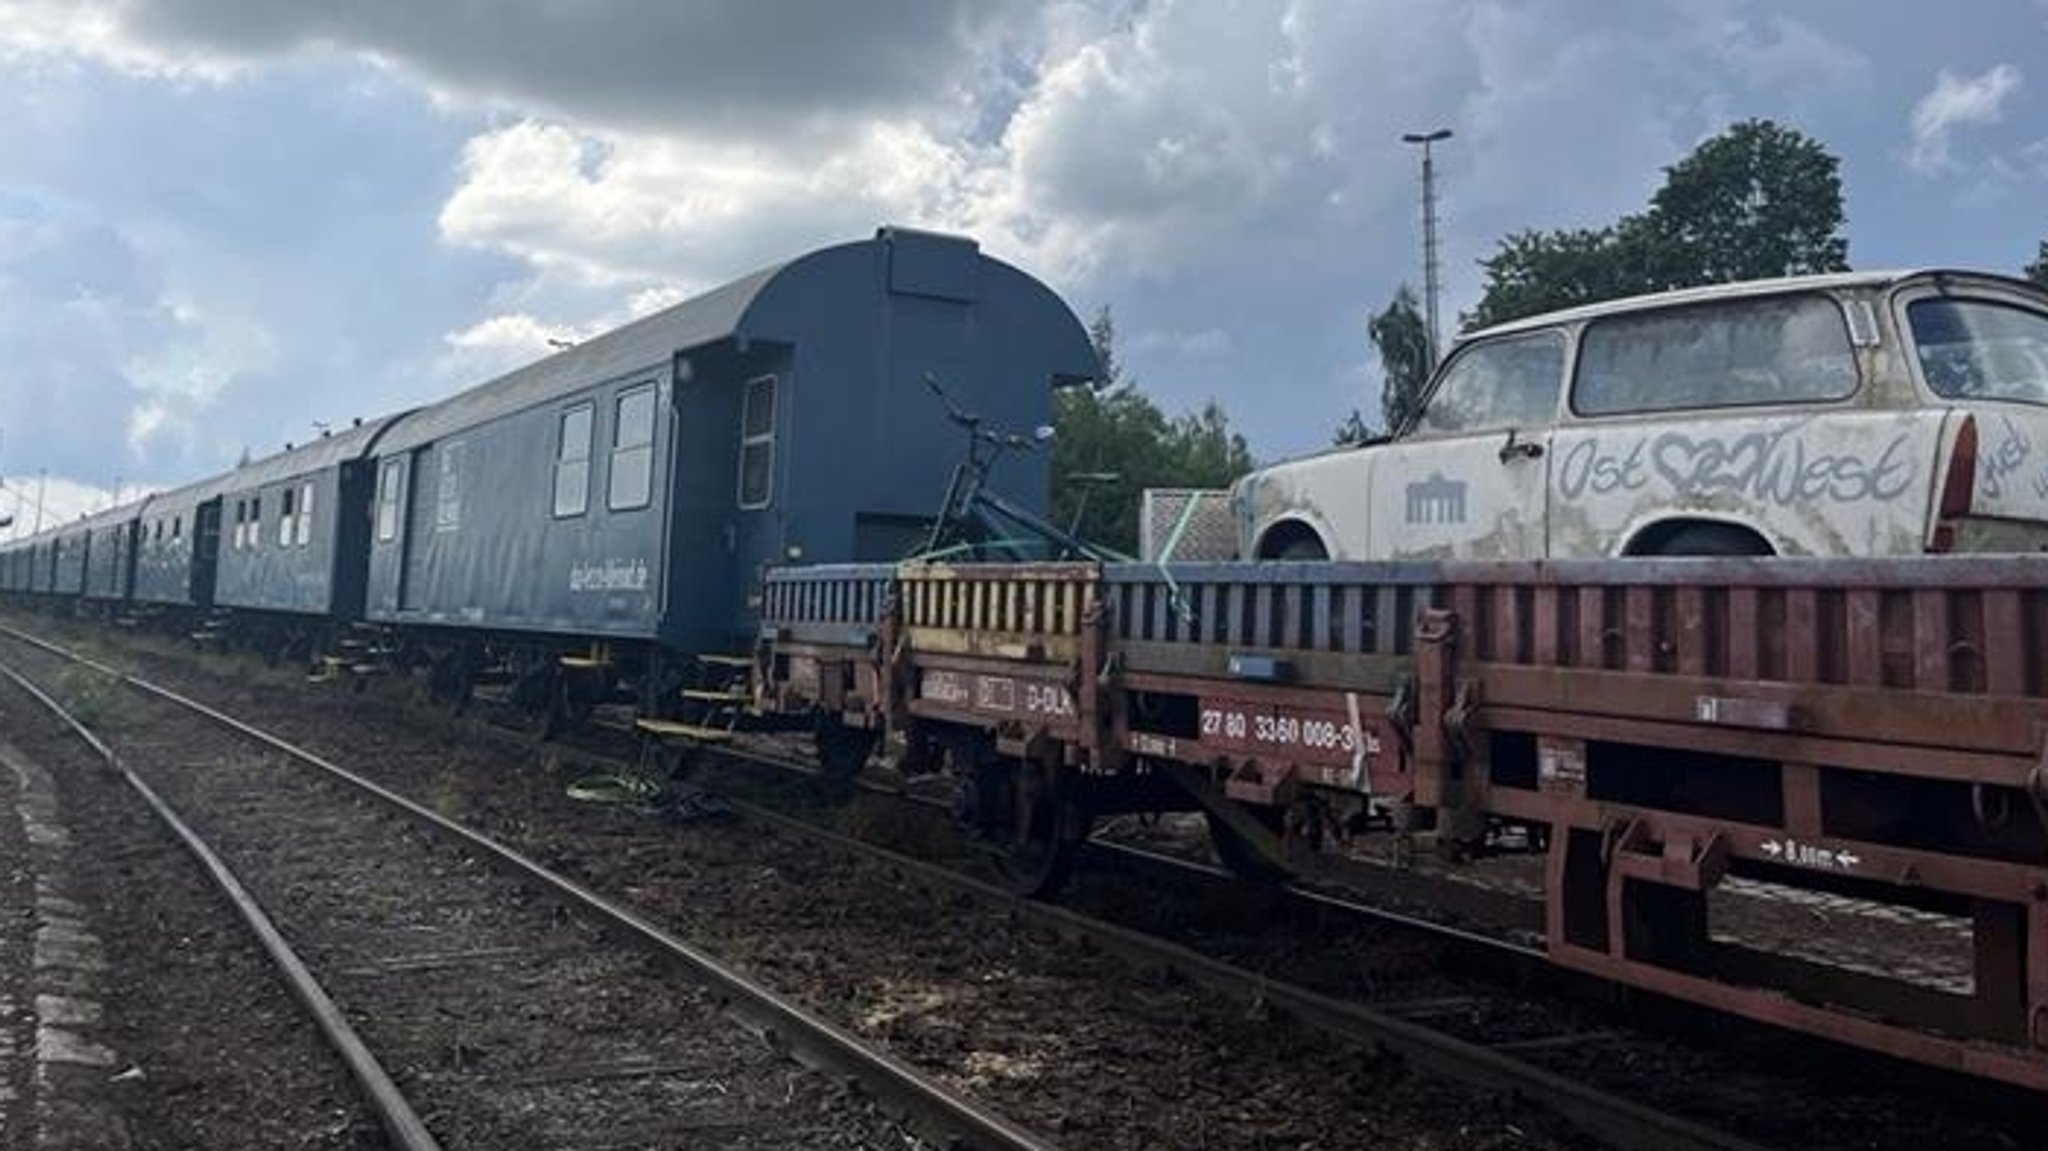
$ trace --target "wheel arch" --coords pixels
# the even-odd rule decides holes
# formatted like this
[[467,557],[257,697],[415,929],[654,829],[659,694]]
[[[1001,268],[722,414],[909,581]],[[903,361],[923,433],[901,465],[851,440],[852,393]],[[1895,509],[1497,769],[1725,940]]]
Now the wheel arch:
[[1631,557],[1689,555],[1770,556],[1781,554],[1776,544],[1755,525],[1745,521],[1698,515],[1673,515],[1641,525],[1630,535],[1620,554]]
[[1311,546],[1319,550],[1322,558],[1330,558],[1331,552],[1324,533],[1304,518],[1286,517],[1275,521],[1264,528],[1258,537],[1252,558],[1263,560],[1279,559],[1291,548],[1298,546]]

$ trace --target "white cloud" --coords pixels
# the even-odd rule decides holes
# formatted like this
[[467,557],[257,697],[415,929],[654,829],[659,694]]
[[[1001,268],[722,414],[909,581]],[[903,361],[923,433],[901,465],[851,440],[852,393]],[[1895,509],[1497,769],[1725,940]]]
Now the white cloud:
[[[1511,230],[1604,224],[1641,207],[1663,168],[1734,119],[1764,115],[1812,133],[1840,153],[1859,127],[1881,141],[1845,158],[1845,172],[1897,141],[1896,116],[1931,65],[1901,60],[1893,30],[1748,0],[1617,6],[1602,0],[1445,0],[1290,0],[1240,4],[1204,0],[935,0],[874,4],[509,0],[0,0],[0,59],[91,82],[98,66],[136,75],[246,83],[174,86],[208,132],[183,135],[177,117],[153,119],[150,139],[107,140],[129,173],[162,171],[238,137],[214,129],[228,105],[268,101],[281,128],[239,147],[257,159],[159,186],[130,178],[131,202],[102,205],[170,285],[142,284],[105,314],[45,305],[31,324],[109,348],[94,405],[127,414],[131,441],[160,454],[198,426],[211,459],[268,423],[364,414],[483,379],[573,337],[673,303],[768,262],[895,223],[968,233],[1076,301],[1109,301],[1129,334],[1127,367],[1171,408],[1238,390],[1242,422],[1261,450],[1315,442],[1354,403],[1372,411],[1370,354],[1357,322],[1420,273],[1415,156],[1399,134],[1444,125],[1458,134],[1438,151],[1447,324],[1479,291],[1475,261]],[[1953,133],[1999,115],[2023,123],[2016,67],[1949,77],[1922,101],[1928,163],[1946,163]],[[204,337],[160,300],[202,300],[201,328],[246,313],[276,335],[271,349],[245,336]],[[403,170],[389,163],[390,138],[362,127],[401,119],[420,129]],[[63,287],[8,294],[6,213],[0,210],[0,303],[32,305]],[[1259,404],[1245,381],[1285,377],[1290,404]],[[334,160],[298,158],[290,142],[338,139]],[[183,238],[175,247],[131,224],[140,215]],[[1866,199],[1851,218],[1876,231],[1883,205]],[[161,85],[113,84],[130,99],[151,100]],[[365,99],[307,103],[361,85]]]
[[810,151],[676,135],[658,136],[590,131],[529,119],[476,136],[464,148],[460,183],[440,212],[440,233],[450,242],[513,254],[539,267],[602,284],[678,283],[703,289],[777,254],[866,233],[882,222],[959,228],[968,166],[962,154],[913,125],[877,123],[835,146]]
[[2019,68],[2003,62],[1976,76],[1958,76],[1945,69],[1939,73],[1935,86],[1915,103],[1908,123],[1912,141],[1905,157],[1906,163],[1916,171],[1929,175],[1958,169],[1951,155],[1951,135],[1957,127],[1995,123],[2002,119],[2005,103],[2019,90],[2023,79]]
[[[0,530],[0,540],[23,538],[31,534],[38,524],[47,529],[111,507],[114,502],[114,488],[54,475],[41,476],[14,474],[0,478],[0,518],[12,517],[14,523]],[[151,489],[123,482],[120,495],[123,502],[135,499]]]
[[458,331],[447,333],[443,338],[445,349],[436,366],[436,375],[453,386],[476,384],[548,355],[563,345],[584,339],[609,325],[574,326],[547,322],[526,313],[498,314]]

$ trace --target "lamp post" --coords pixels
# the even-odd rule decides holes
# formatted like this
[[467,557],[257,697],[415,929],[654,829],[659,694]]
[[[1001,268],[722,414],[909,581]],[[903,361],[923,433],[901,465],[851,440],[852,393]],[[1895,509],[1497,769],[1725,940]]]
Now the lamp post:
[[1444,127],[1424,133],[1406,133],[1401,138],[1404,143],[1420,146],[1422,150],[1421,169],[1422,191],[1425,295],[1425,308],[1428,348],[1428,367],[1433,370],[1437,362],[1440,344],[1439,313],[1439,270],[1435,184],[1432,144],[1451,138],[1452,131]]

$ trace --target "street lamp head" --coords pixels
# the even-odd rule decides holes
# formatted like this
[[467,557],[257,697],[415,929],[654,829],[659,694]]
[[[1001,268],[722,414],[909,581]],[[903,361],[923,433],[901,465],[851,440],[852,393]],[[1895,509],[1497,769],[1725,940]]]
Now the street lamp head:
[[1450,138],[1453,134],[1449,128],[1440,128],[1426,133],[1405,133],[1401,138],[1403,142],[1413,144],[1425,144],[1437,142]]

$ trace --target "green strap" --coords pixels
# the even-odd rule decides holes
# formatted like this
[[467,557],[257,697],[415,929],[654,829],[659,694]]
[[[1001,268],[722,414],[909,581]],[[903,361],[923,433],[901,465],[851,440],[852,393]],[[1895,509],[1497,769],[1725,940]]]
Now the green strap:
[[1191,494],[1153,565],[1169,589],[1168,602],[1183,622],[1192,622],[1194,617],[1192,609],[1166,565],[1176,549],[1192,519],[1199,502],[1199,492]]

